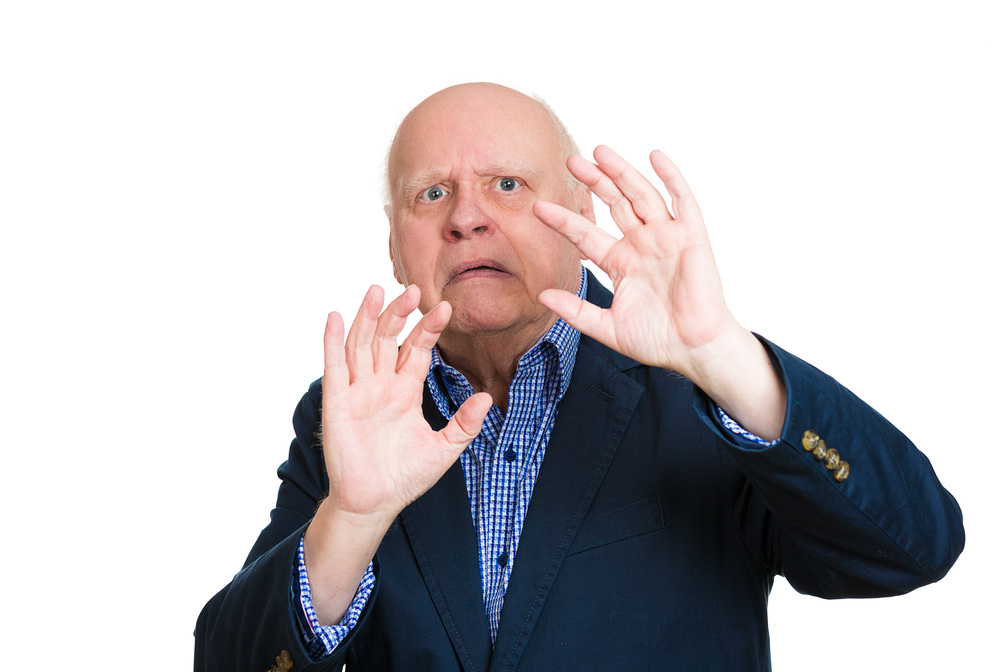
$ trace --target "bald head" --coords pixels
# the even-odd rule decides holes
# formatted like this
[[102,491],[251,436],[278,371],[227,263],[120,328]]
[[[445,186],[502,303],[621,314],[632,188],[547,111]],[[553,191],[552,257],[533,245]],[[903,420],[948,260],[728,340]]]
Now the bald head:
[[565,161],[574,150],[568,135],[543,103],[511,89],[492,84],[466,84],[439,91],[412,110],[399,126],[387,161],[389,249],[396,279],[405,286],[415,284],[421,289],[420,309],[426,312],[445,300],[453,307],[451,322],[437,343],[446,350],[462,342],[473,348],[475,339],[501,337],[507,344],[531,345],[556,321],[556,315],[536,301],[539,294],[550,287],[574,292],[580,284],[580,254],[574,245],[534,216],[534,206],[541,201],[558,204],[593,221],[593,205],[588,188],[572,181]]
[[[555,147],[563,162],[571,155],[579,153],[579,149],[565,126],[548,104],[539,98],[528,96],[513,89],[492,83],[467,83],[446,88],[430,96],[415,107],[399,125],[387,155],[384,185],[385,204],[390,208],[400,193],[402,167],[400,163],[403,150],[412,141],[424,141],[427,122],[439,122],[445,119],[478,119],[487,125],[502,126],[514,118],[530,124],[537,134]],[[572,190],[581,186],[567,170],[564,177]],[[478,138],[469,136],[468,141],[474,144]]]

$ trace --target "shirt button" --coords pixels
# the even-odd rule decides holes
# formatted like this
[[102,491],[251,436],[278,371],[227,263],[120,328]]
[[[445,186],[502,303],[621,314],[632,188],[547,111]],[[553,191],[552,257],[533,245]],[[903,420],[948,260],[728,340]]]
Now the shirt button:
[[505,552],[499,555],[497,559],[497,564],[501,567],[506,567],[508,560],[508,554]]
[[517,455],[515,450],[508,448],[504,454],[504,458],[508,463],[515,461]]

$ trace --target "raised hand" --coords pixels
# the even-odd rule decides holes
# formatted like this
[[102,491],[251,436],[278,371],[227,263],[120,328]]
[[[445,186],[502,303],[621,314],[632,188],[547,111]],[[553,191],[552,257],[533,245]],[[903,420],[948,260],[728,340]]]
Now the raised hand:
[[564,235],[611,277],[616,290],[612,308],[604,311],[565,292],[542,292],[541,301],[583,332],[642,362],[687,373],[687,353],[713,341],[736,324],[724,302],[720,280],[700,210],[677,167],[660,151],[651,153],[651,164],[672,198],[673,214],[658,191],[635,169],[607,147],[598,147],[595,152],[596,166],[576,156],[567,163],[572,173],[606,204],[623,235],[620,240],[569,211],[547,203],[536,203],[535,213],[541,220]]
[[368,291],[345,342],[343,320],[337,312],[329,314],[324,341],[325,361],[322,414],[323,448],[330,484],[330,500],[342,511],[365,515],[378,513],[391,518],[435,483],[479,432],[491,402],[488,395],[478,394],[466,401],[440,433],[431,429],[421,411],[422,391],[434,344],[450,319],[451,307],[443,302],[424,316],[399,348],[396,341],[409,316],[419,304],[420,290],[413,285],[381,311],[384,292],[375,285]]
[[601,230],[585,218],[550,202],[535,203],[534,214],[544,223],[562,234],[611,277],[616,292],[611,309],[602,309],[561,290],[543,290],[538,299],[574,327],[626,355],[644,363],[677,371],[694,381],[748,429],[764,436],[780,432],[785,400],[784,391],[762,347],[750,333],[739,325],[725,304],[720,279],[699,207],[679,170],[662,152],[654,151],[649,160],[671,198],[672,212],[657,189],[616,153],[604,146],[595,149],[596,165],[574,155],[567,163],[568,169],[611,209],[611,214],[623,237],[619,239]]
[[433,347],[451,317],[451,307],[445,301],[424,315],[398,349],[396,343],[408,316],[419,306],[420,290],[413,285],[382,310],[383,290],[375,285],[367,293],[345,341],[343,320],[337,312],[329,314],[324,340],[325,360],[322,407],[322,444],[330,486],[329,496],[321,503],[305,534],[305,557],[315,611],[322,625],[340,622],[386,530],[401,510],[435,484],[476,436],[492,403],[488,394],[476,394],[465,401],[442,431],[431,430],[421,411],[422,391]]

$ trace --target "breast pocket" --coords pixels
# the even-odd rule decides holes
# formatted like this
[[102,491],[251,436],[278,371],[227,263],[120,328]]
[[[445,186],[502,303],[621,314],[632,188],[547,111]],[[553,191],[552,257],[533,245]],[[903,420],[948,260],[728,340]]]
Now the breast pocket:
[[608,512],[587,517],[582,523],[567,554],[569,556],[664,529],[665,523],[660,498],[648,498],[631,503]]

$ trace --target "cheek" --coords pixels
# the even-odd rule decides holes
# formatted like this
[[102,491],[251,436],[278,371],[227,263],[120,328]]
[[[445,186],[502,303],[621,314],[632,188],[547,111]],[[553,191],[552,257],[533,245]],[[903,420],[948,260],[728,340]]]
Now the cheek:
[[532,270],[531,275],[538,286],[537,290],[545,288],[566,288],[576,283],[579,271],[580,255],[576,248],[566,239],[542,224],[538,224],[543,230],[538,230],[530,239],[524,241],[530,251],[525,261]]
[[441,299],[436,272],[437,251],[426,245],[421,247],[410,240],[407,246],[397,248],[394,266],[401,282],[405,286],[416,285],[421,289],[420,312],[425,313],[439,303]]
[[421,236],[413,235],[407,228],[399,227],[393,231],[391,241],[391,249],[394,269],[400,281],[407,285],[419,282],[423,266],[427,264],[427,260],[432,256],[427,248],[426,241],[421,240]]
[[579,253],[577,249],[570,241],[560,234],[542,224],[542,229],[534,239],[534,244],[546,258],[549,265],[554,266],[563,265],[559,263],[565,260],[567,264],[579,259]]

